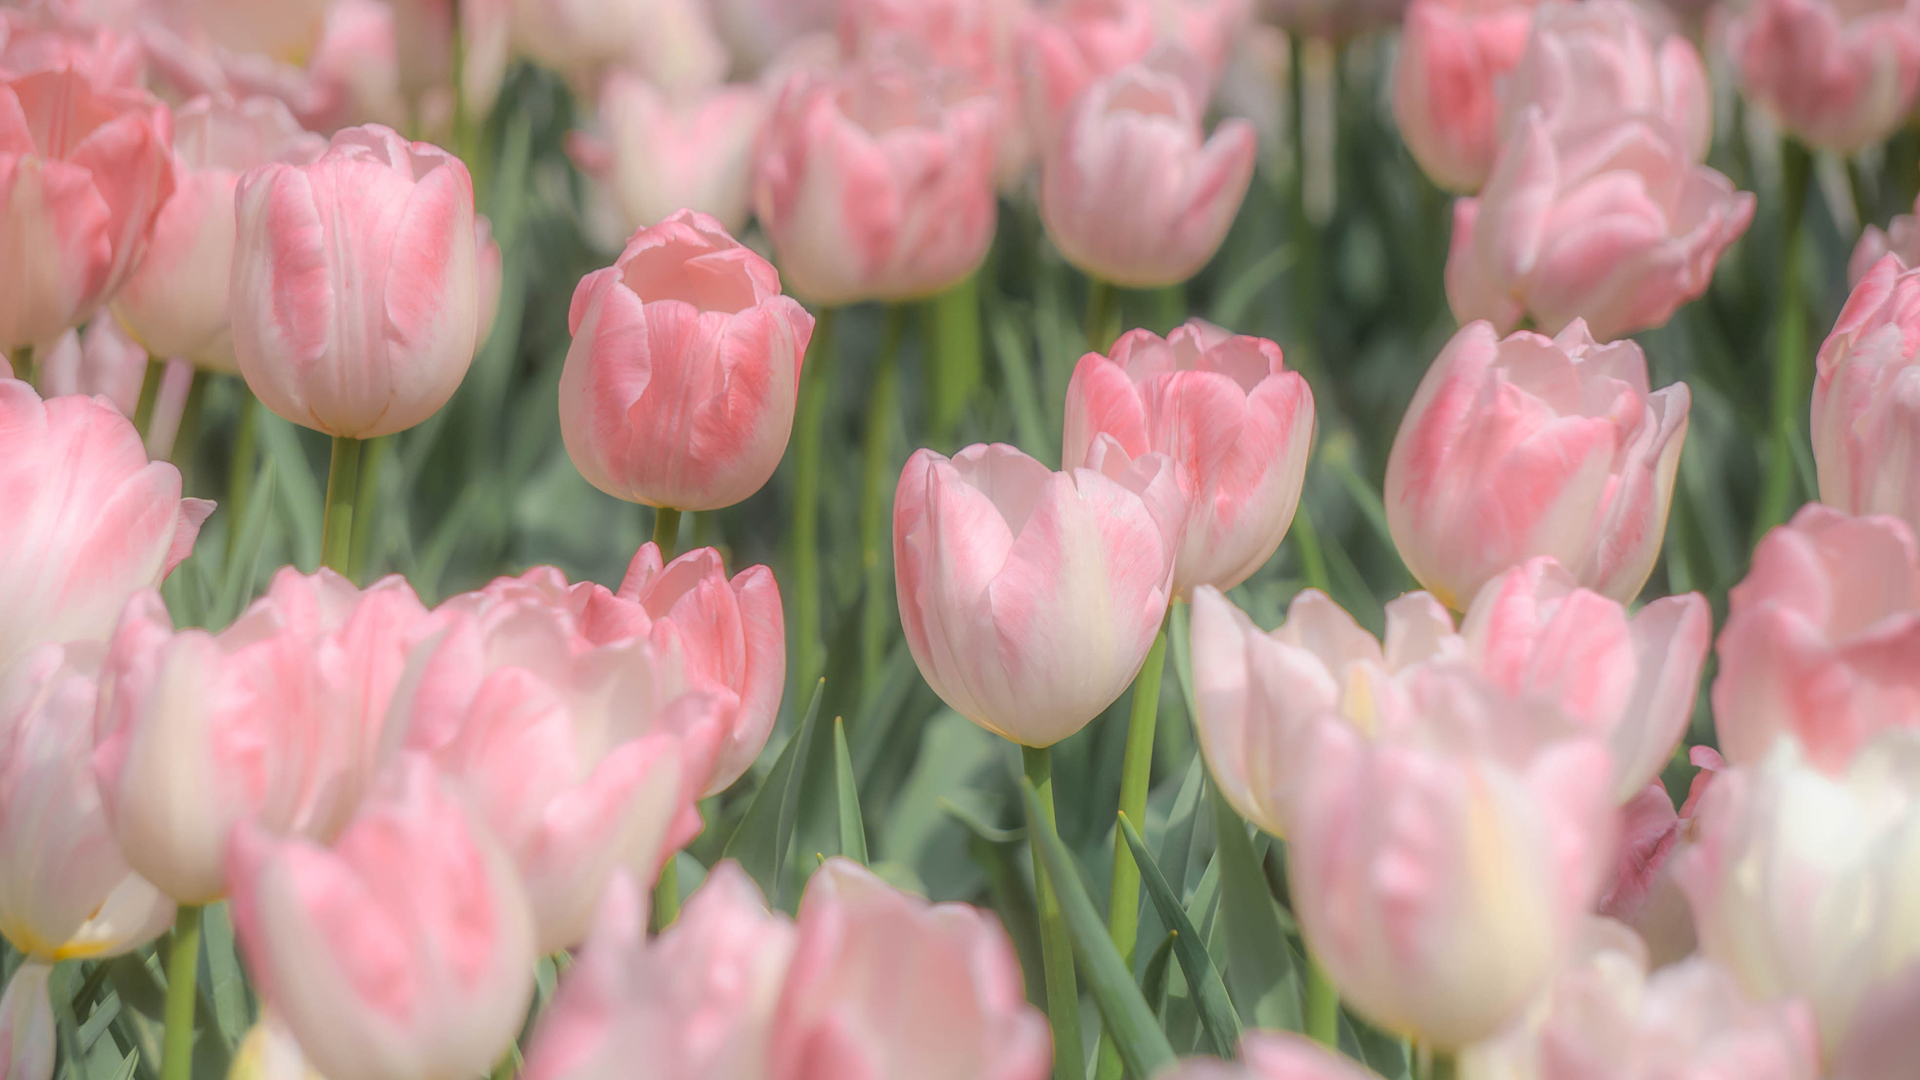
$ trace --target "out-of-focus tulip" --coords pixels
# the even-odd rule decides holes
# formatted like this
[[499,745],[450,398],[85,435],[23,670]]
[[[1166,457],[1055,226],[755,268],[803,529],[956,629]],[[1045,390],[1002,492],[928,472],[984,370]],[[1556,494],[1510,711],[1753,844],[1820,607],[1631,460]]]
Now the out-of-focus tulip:
[[715,866],[670,928],[650,942],[645,932],[646,900],[628,876],[617,876],[608,888],[591,935],[542,1018],[528,1061],[528,1080],[612,1080],[629,1075],[634,1061],[645,1060],[659,1080],[700,1080],[720,1076],[754,1078],[768,1076],[768,1037],[796,936],[790,920],[769,911],[759,891],[738,864],[729,860]]
[[629,72],[615,72],[602,83],[599,104],[601,136],[578,136],[568,145],[577,164],[609,187],[630,230],[657,225],[679,210],[689,209],[713,216],[731,234],[745,227],[748,215],[754,151],[767,111],[763,90],[749,83],[721,88],[693,98],[671,99],[652,83]]
[[810,37],[821,38],[833,27],[840,0],[709,0],[715,27],[733,57],[735,76],[750,77],[760,74],[784,54]]
[[994,917],[959,902],[933,905],[898,891],[849,859],[833,858],[811,877],[799,912],[797,941],[772,1036],[773,1080],[835,1080],[846,1077],[948,1077],[972,1080],[1040,1080],[1051,1073],[1053,1054],[1046,1020],[1025,998],[1020,968],[1009,938]]
[[10,8],[0,13],[0,73],[0,77],[8,78],[37,71],[72,68],[95,86],[114,86],[136,91],[144,84],[145,60],[139,39],[55,4],[37,4]]
[[1711,692],[1720,748],[1735,765],[1761,762],[1784,732],[1796,736],[1810,762],[1833,773],[1846,767],[1857,749],[1884,727],[1920,727],[1920,559],[1912,531],[1897,519],[1881,516],[1855,518],[1814,503],[1765,536],[1756,547],[1749,575],[1730,591],[1728,615],[1717,645],[1719,671]]
[[302,130],[283,104],[271,98],[251,98],[241,102],[200,97],[176,112],[174,144],[176,190],[157,216],[148,252],[112,302],[115,316],[146,349],[159,357],[184,359],[214,371],[238,372],[228,321],[228,305],[235,239],[235,189],[244,170],[275,161],[305,163],[317,157],[326,147],[325,139]]
[[1030,0],[842,0],[837,31],[843,53],[850,56],[897,55],[963,71],[984,82],[1011,72],[1017,37],[1032,7]]
[[1038,5],[1020,30],[1020,62],[1026,89],[1028,121],[1044,148],[1061,129],[1073,104],[1090,86],[1152,56],[1193,69],[1187,72],[1195,98],[1204,102],[1229,57],[1236,34],[1251,10],[1247,0],[1052,0]]
[[227,1080],[324,1080],[313,1068],[291,1032],[287,1031],[283,1023],[269,1013],[253,1025],[235,1048]]
[[1849,288],[1856,288],[1884,257],[1890,254],[1898,256],[1902,270],[1920,268],[1920,203],[1916,203],[1916,214],[1905,214],[1894,216],[1884,231],[1872,224],[1865,225],[1848,263]]
[[1539,107],[1529,107],[1502,151],[1493,175],[1478,198],[1457,201],[1445,282],[1449,303],[1460,322],[1485,318],[1505,332],[1526,316],[1552,334],[1582,317],[1602,341],[1664,325],[1680,307],[1705,292],[1720,254],[1746,231],[1756,208],[1753,194],[1737,191],[1725,176],[1689,159],[1687,148],[1659,124],[1633,118],[1583,135],[1557,136]]
[[214,506],[206,501],[181,498],[179,470],[164,462],[149,463],[135,427],[104,399],[73,396],[42,400],[23,381],[0,381],[0,507],[0,592],[0,667],[8,665],[36,641],[106,641],[129,596],[157,583],[191,552],[200,526]]
[[320,1074],[382,1080],[482,1075],[512,1046],[531,997],[536,954],[531,916],[511,861],[429,764],[408,756],[397,762],[379,790],[329,848],[301,838],[279,839],[248,823],[235,830],[231,846],[234,924],[250,974]]
[[1904,122],[1920,85],[1920,4],[1910,0],[1753,0],[1726,28],[1728,48],[1746,96],[1771,111],[1786,129],[1814,146],[1847,154],[1883,140]]
[[1587,926],[1584,954],[1557,976],[1539,1014],[1491,1042],[1472,1048],[1461,1056],[1458,1074],[1466,1080],[1524,1077],[1533,1080],[1667,1080],[1678,1077],[1740,1077],[1746,1080],[1813,1080],[1818,1070],[1811,1016],[1801,1003],[1752,1003],[1729,971],[1700,957],[1650,973],[1646,947],[1625,925],[1598,918]]
[[770,264],[727,234],[717,221],[702,214],[681,210],[659,225],[636,233],[614,266],[583,277],[574,294],[570,316],[573,339],[561,377],[559,393],[562,436],[575,466],[596,488],[628,501],[683,510],[710,510],[732,505],[757,492],[777,467],[791,431],[800,371],[815,321],[797,302],[781,293],[781,279]]
[[8,350],[49,340],[85,319],[118,288],[144,252],[158,212],[174,190],[174,173],[168,148],[172,129],[168,110],[143,92],[95,86],[82,73],[67,67],[0,80],[0,264],[9,268],[0,297],[0,348]]
[[1704,745],[1692,746],[1688,756],[1696,771],[1685,803],[1676,811],[1664,785],[1656,779],[1621,808],[1619,840],[1613,878],[1596,907],[1599,914],[1626,924],[1643,939],[1654,967],[1668,965],[1696,953],[1697,937],[1690,908],[1674,872],[1682,854],[1700,841],[1698,811],[1706,793],[1725,764],[1718,752]]
[[1645,354],[1630,340],[1601,345],[1577,318],[1556,339],[1522,331],[1502,339],[1486,322],[1470,323],[1454,336],[1423,379],[1395,437],[1386,472],[1386,515],[1401,557],[1423,585],[1454,610],[1463,610],[1490,578],[1537,555],[1553,555],[1580,585],[1623,603],[1631,601],[1652,571],[1663,536],[1691,398],[1684,383],[1649,392]]
[[511,37],[516,46],[536,61],[560,72],[582,88],[595,85],[603,74],[621,67],[631,67],[656,83],[673,91],[694,91],[723,80],[729,67],[728,52],[717,36],[702,0],[512,0]]
[[4,995],[0,997],[0,1074],[11,1080],[51,1080],[55,1064],[56,1028],[49,995],[49,984],[52,967],[44,963],[30,961],[21,964],[8,981]]
[[1304,938],[1351,1004],[1378,1025],[1412,1034],[1440,1048],[1455,1048],[1486,1038],[1514,1020],[1563,961],[1606,876],[1613,851],[1614,805],[1609,757],[1600,739],[1580,734],[1547,705],[1501,696],[1463,665],[1425,666],[1378,704],[1378,733],[1372,740],[1341,715],[1324,715],[1300,740],[1299,787],[1291,808],[1287,866]]
[[1392,107],[1402,138],[1424,172],[1439,186],[1455,192],[1472,192],[1486,182],[1500,145],[1500,104],[1497,84],[1517,66],[1525,49],[1537,0],[1414,0],[1408,8],[1392,82]]
[[212,36],[220,45],[239,53],[259,53],[278,60],[299,62],[319,44],[325,24],[330,0],[283,0],[270,4],[255,4],[240,0],[173,0],[183,20]]
[[157,592],[144,592],[129,603],[104,664],[93,761],[108,819],[133,868],[181,903],[209,903],[227,891],[226,844],[240,821],[275,835],[296,835],[325,842],[346,825],[371,780],[387,708],[411,647],[426,630],[425,611],[404,579],[392,576],[363,591],[327,569],[307,577],[287,567],[276,576],[267,593],[218,636],[197,629],[177,632]]
[[1301,490],[1314,423],[1313,397],[1304,379],[1285,368],[1279,347],[1269,340],[1233,335],[1197,320],[1178,328],[1165,341],[1146,329],[1124,335],[1106,357],[1092,352],[1081,359],[1067,390],[1063,462],[1084,463],[1098,435],[1111,435],[1135,458],[1154,450],[1176,459],[1189,511],[1174,576],[1174,594],[1185,597],[1200,583],[1228,590],[1247,578],[1274,553],[1291,522]]
[[938,74],[883,60],[863,61],[832,75],[802,74],[789,80],[768,123],[753,182],[756,214],[771,238],[787,285],[797,294],[820,304],[838,305],[866,299],[905,300],[932,295],[964,279],[981,264],[993,236],[997,210],[994,176],[1002,119],[996,99]]
[[[1796,740],[1780,739],[1760,763],[1730,770],[1717,777],[1703,803],[1700,841],[1677,869],[1692,905],[1704,954],[1734,970],[1750,994],[1762,999],[1802,996],[1814,1007],[1823,1052],[1830,1061],[1848,1045],[1857,1017],[1920,973],[1920,843],[1920,731],[1893,728],[1866,743],[1842,771],[1832,775],[1805,759]],[[1899,1038],[1909,1063],[1920,1044],[1910,1016]]]
[[1076,732],[1116,699],[1137,673],[1166,613],[1186,509],[1173,460],[1153,452],[1132,461],[1113,439],[1102,438],[1085,467],[1057,473],[1008,445],[974,445],[950,460],[926,448],[915,453],[903,471],[894,500],[894,562],[903,628],[913,656],[929,684],[952,708],[991,731],[1028,746],[1046,747]]
[[1251,123],[1228,119],[1206,140],[1201,127],[1205,107],[1179,78],[1143,65],[1130,67],[1089,87],[1073,106],[1058,136],[1043,153],[1040,204],[1048,235],[1069,261],[1096,278],[1127,287],[1148,288],[1180,283],[1198,272],[1219,248],[1248,190],[1257,152],[1257,138]]
[[1920,402],[1920,270],[1910,270],[1899,258],[1887,257],[1876,264],[1854,289],[1833,330],[1819,352],[1810,421],[1821,499],[1851,514],[1891,514],[1920,530]]
[[1298,1035],[1253,1030],[1245,1033],[1240,1044],[1238,1064],[1230,1064],[1212,1059],[1190,1059],[1171,1071],[1161,1074],[1159,1080],[1373,1080],[1375,1075],[1347,1058]]
[[102,395],[123,416],[134,418],[148,370],[148,352],[130,339],[114,317],[98,317],[89,322],[84,332],[70,330],[59,337],[53,346],[35,355],[35,383],[47,399],[72,395]]
[[325,154],[309,165],[269,164],[250,170],[239,181],[230,313],[233,343],[240,371],[265,406],[293,422],[336,436],[367,438],[408,429],[439,409],[457,388],[474,356],[479,307],[472,184],[466,168],[455,156],[425,143],[409,143],[385,127],[373,125],[338,132]]

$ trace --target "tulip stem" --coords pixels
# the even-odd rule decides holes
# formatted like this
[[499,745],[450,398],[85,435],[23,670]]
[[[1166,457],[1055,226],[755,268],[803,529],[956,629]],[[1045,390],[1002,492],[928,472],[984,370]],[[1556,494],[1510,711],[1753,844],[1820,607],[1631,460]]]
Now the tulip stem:
[[[1029,829],[1034,867],[1035,893],[1041,931],[1047,1014],[1052,1029],[1055,1055],[1053,1080],[1085,1080],[1085,1066],[1078,1011],[1078,995],[1071,941],[1059,897],[1046,871],[1038,840],[1041,833],[1035,822]],[[1039,805],[1050,825],[1054,822],[1054,805],[1049,748],[1022,747],[1024,774],[1034,787]]]
[[665,930],[677,920],[680,904],[677,868],[677,856],[669,856],[659,875],[653,894],[653,925],[656,932]]
[[370,570],[375,519],[379,496],[379,474],[391,450],[392,436],[364,440],[359,471],[358,487],[353,510],[349,577],[361,584]]
[[361,440],[336,435],[333,439],[322,531],[321,564],[343,575],[351,574],[351,555],[354,513],[360,476]]
[[144,440],[149,433],[161,388],[164,381],[165,366],[162,361],[150,359],[147,364],[133,419],[135,427]]
[[11,362],[14,373],[14,378],[32,385],[36,374],[34,347],[30,345],[20,346],[14,353]]
[[191,1080],[197,979],[201,936],[201,907],[181,904],[177,910],[167,959],[163,1046],[160,1080]]
[[886,639],[893,608],[888,569],[884,555],[889,536],[888,485],[892,429],[897,418],[898,356],[904,335],[906,308],[895,303],[887,308],[871,387],[864,447],[864,479],[860,512],[861,558],[865,580],[864,607],[861,629],[861,671],[863,694],[877,686],[885,656]]
[[229,570],[238,556],[238,523],[245,521],[244,510],[252,495],[253,483],[256,477],[258,436],[257,401],[251,390],[243,380],[236,378],[239,389],[239,419],[229,457],[228,472],[228,499],[223,511],[232,524],[228,530],[226,561]]
[[682,511],[668,507],[659,507],[656,512],[652,539],[659,550],[663,564],[672,561],[678,553],[678,542]]
[[1804,243],[1802,220],[1812,173],[1811,154],[1803,144],[1788,136],[1783,142],[1782,275],[1776,323],[1771,444],[1768,452],[1754,533],[1755,539],[1789,517],[1796,479],[1793,444],[1808,407],[1806,396],[1806,308],[1802,278]]
[[1118,291],[1114,285],[1100,278],[1089,278],[1087,345],[1090,352],[1106,354],[1118,336],[1116,324],[1119,320]]
[[1457,1073],[1456,1060],[1452,1051],[1428,1047],[1423,1047],[1419,1049],[1417,1074],[1418,1080],[1455,1080]]
[[818,667],[822,599],[820,593],[818,519],[823,430],[830,387],[829,373],[833,351],[834,308],[821,308],[802,368],[794,435],[793,622],[789,676],[794,685],[788,700],[805,701],[801,688],[810,688]]
[[1338,1032],[1339,1000],[1338,991],[1329,974],[1316,958],[1309,954],[1306,993],[1306,1024],[1309,1037],[1327,1047],[1338,1050]]
[[980,270],[931,300],[926,321],[930,428],[934,447],[944,453],[950,448],[957,429],[982,380],[982,335],[980,301]]

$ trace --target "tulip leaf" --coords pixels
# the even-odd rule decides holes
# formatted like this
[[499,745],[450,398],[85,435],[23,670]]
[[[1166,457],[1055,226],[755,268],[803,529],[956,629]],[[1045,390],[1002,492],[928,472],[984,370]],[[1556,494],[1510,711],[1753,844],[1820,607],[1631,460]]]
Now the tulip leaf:
[[203,943],[208,969],[211,996],[219,1028],[230,1046],[237,1044],[251,1028],[253,1020],[247,985],[240,965],[228,906],[222,903],[207,906],[203,912]]
[[1250,1017],[1254,1027],[1299,1032],[1303,1027],[1300,977],[1276,907],[1244,823],[1216,787],[1211,789],[1220,873],[1221,909],[1228,954],[1226,981],[1241,1017]]
[[1201,938],[1132,822],[1123,813],[1118,816],[1119,828],[1140,869],[1142,881],[1163,922],[1174,934],[1174,951],[1189,985],[1193,988],[1201,1022],[1214,1047],[1214,1052],[1224,1058],[1232,1058],[1239,1043],[1241,1023]]
[[1149,958],[1142,975],[1142,992],[1149,1006],[1157,1016],[1164,1012],[1167,995],[1169,970],[1177,937],[1177,932],[1168,932]]
[[295,426],[261,406],[253,405],[258,411],[257,420],[265,451],[275,462],[275,472],[286,498],[277,501],[286,516],[286,532],[294,551],[293,563],[304,572],[311,572],[319,566],[324,502],[321,488]]
[[242,520],[229,520],[228,545],[224,573],[210,620],[216,630],[231,623],[252,596],[257,577],[259,560],[274,506],[277,475],[273,456],[264,456],[261,461]]
[[865,865],[869,862],[857,784],[846,738],[844,720],[840,717],[834,717],[834,734],[835,768],[841,855]]
[[736,859],[778,909],[787,857],[798,812],[803,763],[809,754],[825,681],[816,681],[814,693],[804,717],[782,750],[722,853],[722,857]]
[[1073,947],[1088,988],[1128,1072],[1134,1077],[1151,1077],[1174,1062],[1176,1056],[1156,1017],[1115,947],[1086,890],[1076,863],[1042,808],[1031,780],[1022,780],[1022,791],[1028,807],[1028,819],[1036,831],[1032,841],[1055,888]]
[[996,355],[1000,363],[1002,379],[1013,414],[1018,441],[1022,450],[1044,462],[1051,460],[1051,451],[1059,442],[1048,438],[1039,395],[1032,374],[1031,357],[1017,322],[1000,304],[989,306],[988,317]]

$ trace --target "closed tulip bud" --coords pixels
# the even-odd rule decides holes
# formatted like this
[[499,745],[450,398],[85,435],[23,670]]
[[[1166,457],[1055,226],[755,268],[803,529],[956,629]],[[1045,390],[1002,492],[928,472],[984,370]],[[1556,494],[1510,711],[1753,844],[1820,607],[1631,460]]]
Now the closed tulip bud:
[[510,1048],[527,1013],[536,959],[532,921],[511,861],[429,764],[405,756],[392,767],[382,788],[329,847],[301,838],[280,839],[245,823],[234,832],[230,859],[235,870],[232,911],[238,943],[265,1002],[287,1026],[319,1075],[389,1080],[483,1075]]
[[1910,270],[1899,259],[1888,257],[1879,261],[1855,287],[1832,332],[1818,353],[1810,426],[1822,501],[1852,514],[1889,514],[1920,530],[1920,470],[1912,464],[1920,449],[1920,335],[1920,270]]
[[97,86],[71,67],[7,77],[0,72],[0,264],[7,268],[0,294],[0,349],[10,350],[48,340],[80,323],[117,290],[144,253],[158,212],[174,190],[170,116],[165,106],[141,91]]
[[1067,391],[1063,462],[1084,463],[1098,435],[1111,435],[1132,457],[1158,451],[1176,459],[1189,512],[1174,575],[1174,595],[1185,597],[1200,583],[1227,590],[1243,581],[1268,560],[1286,533],[1299,500],[1314,424],[1313,398],[1304,378],[1285,368],[1279,346],[1264,339],[1236,336],[1197,320],[1178,328],[1165,341],[1146,329],[1126,333],[1106,356],[1088,353],[1076,368]]
[[898,891],[849,859],[833,858],[811,877],[799,911],[797,940],[772,1036],[773,1080],[840,1080],[847,1077],[966,1077],[972,1080],[1039,1080],[1051,1074],[1053,1056],[1047,1022],[1025,999],[1020,967],[1009,938],[993,916],[960,903],[933,904]]
[[184,359],[209,370],[238,373],[228,316],[229,291],[235,241],[235,192],[243,171],[274,161],[301,163],[313,160],[327,147],[324,139],[302,129],[282,102],[267,97],[238,101],[201,97],[176,112],[174,143],[176,190],[158,214],[147,253],[112,303],[114,314],[148,350],[159,357]]
[[277,574],[268,592],[218,636],[198,629],[177,632],[157,592],[140,593],[127,606],[104,665],[93,762],[108,819],[132,867],[178,902],[204,904],[225,895],[227,839],[243,820],[270,835],[329,840],[346,824],[370,783],[387,708],[411,646],[425,631],[426,613],[408,585],[396,575],[362,591],[328,569],[306,577],[287,567]]
[[1527,106],[1539,106],[1553,131],[1575,138],[1633,116],[1663,125],[1692,161],[1704,161],[1711,144],[1714,108],[1711,86],[1701,54],[1686,37],[1670,31],[1652,11],[1628,0],[1573,3],[1556,0],[1540,6],[1518,65],[1502,87],[1506,129],[1512,129]]
[[1211,1059],[1190,1059],[1175,1069],[1160,1076],[1160,1080],[1371,1080],[1376,1075],[1347,1058],[1298,1035],[1260,1031],[1248,1031],[1242,1036],[1237,1063],[1231,1064]]
[[1024,745],[1044,748],[1075,733],[1120,696],[1142,664],[1165,616],[1186,510],[1173,460],[1153,452],[1132,461],[1112,439],[1103,439],[1085,467],[1057,473],[1008,445],[974,445],[950,460],[926,448],[915,453],[904,468],[894,500],[894,560],[902,625],[913,656],[926,680],[951,707],[987,729]]
[[130,595],[159,581],[191,553],[200,525],[213,509],[211,502],[181,498],[179,470],[164,462],[149,463],[135,426],[103,398],[57,397],[42,401],[26,383],[0,380],[0,491],[6,492],[7,513],[0,515],[0,611],[0,668],[12,662],[36,641],[106,641]]
[[1386,475],[1386,515],[1400,555],[1417,579],[1451,608],[1462,611],[1490,578],[1537,555],[1551,555],[1567,569],[1579,585],[1623,603],[1633,600],[1651,572],[1664,532],[1691,399],[1684,383],[1650,392],[1644,353],[1631,340],[1600,345],[1578,319],[1553,339],[1524,331],[1501,339],[1491,325],[1471,323],[1454,336],[1423,379],[1394,440]]
[[1057,138],[1042,153],[1040,204],[1048,235],[1069,261],[1096,278],[1127,287],[1148,288],[1177,284],[1196,274],[1217,251],[1238,212],[1251,180],[1258,143],[1252,124],[1240,119],[1225,120],[1208,140],[1202,130],[1204,105],[1178,77],[1143,65],[1127,68],[1090,86],[1072,107]]
[[1727,47],[1747,98],[1769,110],[1788,131],[1817,147],[1847,154],[1884,140],[1903,124],[1920,87],[1920,5],[1908,0],[1872,0],[1863,4],[1831,0],[1753,0],[1726,27]]
[[1817,504],[1806,506],[1787,525],[1772,530],[1756,546],[1749,575],[1729,592],[1727,617],[1717,644],[1719,670],[1711,691],[1720,748],[1734,764],[1759,764],[1783,733],[1794,735],[1808,761],[1831,772],[1843,769],[1862,745],[1887,726],[1920,727],[1920,558],[1912,531],[1895,518],[1876,516],[1855,518]]
[[681,210],[661,224],[635,234],[614,266],[586,276],[575,290],[569,318],[573,337],[559,385],[562,437],[577,468],[596,488],[628,501],[683,510],[712,510],[743,501],[761,487],[777,467],[790,435],[802,362],[815,322],[797,302],[781,293],[781,278],[765,260],[729,236],[713,218]]
[[577,162],[610,190],[629,229],[644,229],[661,223],[680,210],[688,209],[713,216],[728,233],[737,233],[747,224],[754,150],[768,110],[763,90],[751,84],[722,87],[688,98],[674,99],[650,82],[629,72],[615,72],[602,83],[599,103],[600,137],[576,139],[571,146]]
[[860,61],[832,75],[802,74],[790,79],[769,120],[758,156],[754,185],[755,212],[772,241],[786,283],[797,295],[826,306],[874,299],[896,301],[927,297],[960,282],[981,265],[993,236],[997,211],[995,171],[1003,118],[995,98],[972,87],[902,63]]
[[1526,46],[1537,0],[1414,0],[1408,8],[1392,81],[1392,108],[1402,139],[1426,175],[1444,189],[1465,193],[1477,190],[1487,180],[1500,145],[1500,113],[1499,84],[1519,63]]
[[405,430],[438,410],[457,388],[474,356],[479,307],[472,184],[466,168],[457,158],[429,144],[408,142],[386,128],[371,125],[337,132],[328,151],[310,165],[268,164],[243,173],[236,190],[237,224],[230,304],[233,344],[240,371],[264,405],[285,419],[335,436],[367,438]]
[[0,995],[0,1065],[9,1080],[52,1080],[56,1058],[56,1028],[49,993],[51,966],[41,962],[29,961],[20,965],[8,980],[4,995]]
[[1457,201],[1445,282],[1449,303],[1460,322],[1485,318],[1506,332],[1527,316],[1548,333],[1556,333],[1582,317],[1603,341],[1664,325],[1680,307],[1705,292],[1720,255],[1747,230],[1756,208],[1753,194],[1737,191],[1724,175],[1692,161],[1689,149],[1664,122],[1632,118],[1585,131],[1554,132],[1541,108],[1530,106],[1503,147],[1492,177],[1477,198]]
[[1762,1000],[1801,996],[1812,1005],[1826,1062],[1846,1057],[1858,1022],[1866,1021],[1859,1034],[1884,1038],[1882,1001],[1904,1000],[1907,1020],[1897,1037],[1909,1063],[1920,1045],[1912,1025],[1912,987],[1920,977],[1920,880],[1912,871],[1920,862],[1920,731],[1893,728],[1870,740],[1839,772],[1823,771],[1803,755],[1796,740],[1780,739],[1759,763],[1732,769],[1715,779],[1701,810],[1701,843],[1685,855],[1678,871],[1698,924],[1703,954],[1734,971],[1750,995]]
[[1228,60],[1238,33],[1251,13],[1247,0],[1055,0],[1038,6],[1022,25],[1019,36],[1020,65],[1026,85],[1028,122],[1043,147],[1055,140],[1076,100],[1092,85],[1154,55],[1186,68],[1195,98],[1204,101]]

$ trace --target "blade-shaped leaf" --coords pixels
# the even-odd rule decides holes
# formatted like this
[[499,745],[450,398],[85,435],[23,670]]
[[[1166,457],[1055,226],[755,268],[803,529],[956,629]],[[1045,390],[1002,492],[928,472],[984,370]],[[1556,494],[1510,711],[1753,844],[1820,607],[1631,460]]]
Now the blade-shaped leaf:
[[798,810],[802,764],[809,753],[825,681],[817,681],[811,701],[802,721],[784,747],[723,852],[723,858],[735,858],[777,908],[780,900],[780,889]]
[[1220,870],[1221,912],[1227,943],[1227,985],[1241,1016],[1251,1018],[1254,1027],[1299,1032],[1303,1025],[1300,979],[1276,909],[1244,823],[1215,788],[1211,789]]
[[1120,829],[1140,869],[1142,881],[1163,922],[1174,933],[1174,950],[1190,987],[1194,988],[1201,1021],[1219,1057],[1232,1058],[1239,1043],[1241,1024],[1201,938],[1152,856],[1139,832],[1124,813],[1118,816]]
[[1158,1016],[1162,1014],[1166,1003],[1170,965],[1177,936],[1176,932],[1169,932],[1150,956],[1142,975],[1142,992],[1151,1010]]
[[264,456],[251,489],[251,495],[242,520],[230,522],[229,549],[212,620],[218,628],[231,622],[251,596],[257,577],[259,559],[274,507],[277,470],[272,456]]
[[846,738],[844,721],[840,716],[834,719],[835,767],[841,854],[864,865],[868,863],[865,829],[859,801],[858,788]]

